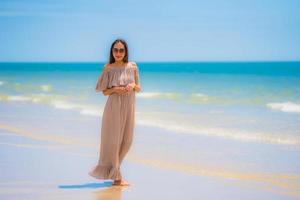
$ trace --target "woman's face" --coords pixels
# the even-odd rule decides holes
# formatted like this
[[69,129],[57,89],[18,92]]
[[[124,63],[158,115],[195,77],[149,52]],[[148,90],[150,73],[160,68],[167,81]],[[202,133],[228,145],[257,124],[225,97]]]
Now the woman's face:
[[117,42],[113,47],[113,49],[112,50],[115,61],[116,62],[122,61],[125,56],[125,47],[121,42]]

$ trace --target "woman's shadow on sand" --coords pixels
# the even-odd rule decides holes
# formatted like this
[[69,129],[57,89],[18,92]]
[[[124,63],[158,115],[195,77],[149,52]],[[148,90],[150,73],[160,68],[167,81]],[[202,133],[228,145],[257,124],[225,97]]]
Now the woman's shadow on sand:
[[113,186],[111,181],[104,181],[106,182],[98,183],[89,183],[77,185],[59,185],[58,188],[65,189],[73,189],[92,188],[92,189],[99,188],[104,188],[95,192],[95,196],[96,200],[110,199],[119,200],[121,199],[121,193],[123,189],[123,187],[121,186]]
[[63,189],[75,189],[90,188],[94,189],[95,188],[103,188],[112,186],[112,181],[103,181],[105,182],[97,183],[88,183],[84,184],[72,185],[59,185],[58,188]]

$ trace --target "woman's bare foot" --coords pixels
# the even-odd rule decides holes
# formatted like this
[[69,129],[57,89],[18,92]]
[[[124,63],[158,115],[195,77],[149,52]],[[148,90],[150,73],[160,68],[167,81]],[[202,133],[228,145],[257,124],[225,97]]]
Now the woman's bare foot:
[[122,186],[129,186],[130,185],[127,181],[123,180],[114,180],[113,184],[111,185]]

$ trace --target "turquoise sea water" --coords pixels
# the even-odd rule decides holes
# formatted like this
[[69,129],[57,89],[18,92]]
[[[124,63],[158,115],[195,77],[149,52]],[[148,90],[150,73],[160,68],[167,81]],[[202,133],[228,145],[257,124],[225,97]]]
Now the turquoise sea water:
[[[240,62],[212,63],[208,62],[198,63],[137,63],[139,68],[142,91],[137,96],[136,124],[160,128],[188,136],[191,134],[196,135],[205,135],[217,138],[222,138],[244,142],[250,142],[271,144],[300,146],[300,62]],[[66,112],[75,111],[85,115],[97,117],[101,115],[107,97],[95,92],[96,81],[101,72],[104,63],[0,63],[0,103],[14,102],[18,101],[28,105],[35,104],[42,104],[60,109]]]

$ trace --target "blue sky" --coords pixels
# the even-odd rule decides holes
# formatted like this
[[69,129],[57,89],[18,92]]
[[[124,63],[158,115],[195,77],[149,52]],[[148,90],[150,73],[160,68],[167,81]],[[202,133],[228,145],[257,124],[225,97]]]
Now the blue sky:
[[122,38],[128,42],[130,53],[129,60],[140,61],[246,61],[269,60],[300,60],[300,0],[231,0],[227,1],[221,0],[209,0],[205,1],[197,0],[174,0],[170,1],[160,0],[153,0],[149,1],[135,0],[119,1],[111,0],[0,0],[0,61],[107,61],[109,49],[113,39]]

